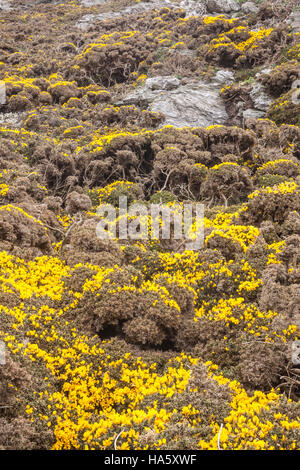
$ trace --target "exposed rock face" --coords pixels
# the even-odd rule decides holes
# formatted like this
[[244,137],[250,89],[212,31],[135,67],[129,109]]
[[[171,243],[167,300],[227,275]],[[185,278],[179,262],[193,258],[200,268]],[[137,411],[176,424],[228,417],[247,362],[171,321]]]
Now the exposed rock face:
[[91,15],[85,15],[81,18],[79,20],[76,25],[78,28],[84,30],[89,28],[97,18],[96,19],[96,15],[95,15],[89,14]]
[[198,1],[192,0],[182,0],[180,3],[179,8],[181,8],[185,10],[186,14],[186,17],[199,15],[200,16],[205,14],[206,12],[206,6],[204,0],[203,1],[199,0]]
[[0,123],[1,127],[3,125],[8,127],[21,128],[23,116],[23,113],[13,113],[13,112],[2,114],[0,111]]
[[298,340],[296,341],[294,341],[292,345],[292,362],[294,366],[299,366],[300,364],[300,341]]
[[251,2],[246,2],[241,6],[241,10],[243,13],[250,14],[254,14],[258,12],[259,10],[259,9],[255,3]]
[[95,6],[103,4],[107,2],[107,0],[81,0],[82,5],[88,7]]
[[11,2],[7,0],[0,0],[0,10],[9,10],[11,7]]
[[151,111],[164,113],[165,117],[164,125],[171,125],[179,127],[190,126],[201,126],[206,127],[213,124],[224,124],[228,118],[224,104],[219,95],[220,87],[220,82],[214,81],[209,83],[199,82],[192,82],[186,85],[180,85],[179,80],[175,77],[154,77],[146,80],[145,85],[126,97],[121,104],[133,104],[148,107]]
[[158,97],[152,104],[150,108],[153,111],[164,113],[166,117],[165,124],[173,125],[178,127],[191,126],[201,126],[206,127],[213,124],[223,124],[228,118],[224,105],[219,96],[219,92],[214,85],[206,84],[199,84],[195,83],[180,87],[176,90],[167,93]]
[[[145,2],[141,1],[135,5],[130,6],[118,12],[109,12],[93,15],[95,14],[84,15],[77,24],[80,29],[87,29],[90,25],[96,21],[102,21],[123,16],[141,13],[148,10],[159,9],[164,7],[173,8],[180,8],[184,9],[186,13],[186,17],[197,15],[204,15],[206,11],[205,3],[200,0],[196,2],[193,0],[183,0],[179,3],[174,3],[170,0],[153,0],[150,2]],[[104,3],[108,0],[82,0],[83,6],[90,6],[99,5]],[[227,0],[231,2],[235,0]]]
[[291,26],[294,32],[300,32],[300,11],[298,10],[296,11],[294,11],[290,16],[288,22]]
[[[248,119],[253,118],[258,119],[264,117],[268,109],[272,102],[271,96],[266,92],[266,87],[259,82],[260,81],[256,81],[252,88],[250,92],[250,97],[253,103],[253,108],[249,108],[245,110],[241,109],[240,114],[244,121],[244,122]],[[272,69],[268,68],[270,69],[265,69],[255,75],[256,79],[258,80],[261,75],[265,73],[270,73]]]
[[2,105],[6,104],[6,86],[4,81],[0,81],[0,105]]
[[180,81],[177,77],[169,76],[171,77],[166,76],[162,76],[162,77],[159,76],[157,77],[150,78],[146,80],[146,85],[149,89],[154,90],[171,90],[176,88],[180,85]]
[[228,70],[219,70],[216,74],[214,78],[214,80],[221,84],[227,84],[227,85],[234,82],[234,75],[232,71]]
[[266,112],[272,102],[272,100],[270,96],[265,92],[264,86],[259,83],[256,83],[253,87],[252,91],[250,92],[250,96],[254,104],[255,108],[257,110]]
[[236,12],[240,10],[240,6],[238,4],[235,0],[206,0],[206,5],[208,12],[213,13],[225,13]]
[[[84,15],[79,21],[76,26],[82,29],[86,29],[92,24],[96,21],[104,21],[104,20],[116,18],[133,14],[141,13],[145,11],[157,8],[161,8],[166,6],[170,7],[172,4],[170,0],[155,0],[146,3],[144,2],[140,2],[135,5],[130,6],[120,11],[116,12],[111,11],[105,13]],[[101,3],[105,3],[105,1],[97,0],[95,2],[92,0],[82,0],[85,6],[99,5],[101,1]]]
[[256,109],[254,109],[250,108],[244,111],[243,112],[243,118],[246,123],[246,120],[252,118],[257,119],[262,118],[265,114],[264,112]]
[[169,91],[179,87],[180,83],[179,79],[175,77],[171,76],[156,76],[158,77],[148,78],[143,87],[138,88],[132,93],[126,96],[121,102],[117,102],[116,105],[125,105],[132,104],[144,107],[148,107],[152,103],[153,103],[158,96],[164,94]]
[[7,113],[3,113],[3,109],[5,111],[6,106],[2,106],[7,104],[6,87],[5,83],[4,81],[0,81],[0,125],[12,126],[13,127],[19,128],[21,127],[22,119],[22,113],[13,113],[11,112]]

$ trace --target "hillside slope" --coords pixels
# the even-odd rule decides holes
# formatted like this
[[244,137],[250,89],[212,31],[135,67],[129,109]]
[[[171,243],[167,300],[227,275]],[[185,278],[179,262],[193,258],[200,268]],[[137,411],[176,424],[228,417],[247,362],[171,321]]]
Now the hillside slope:
[[[298,1],[248,2],[229,0],[142,0],[13,0],[0,2],[0,449],[112,449],[118,435],[117,449],[197,449],[290,450],[299,448],[300,346],[300,133],[300,14]],[[173,215],[186,204],[204,204],[204,246],[193,251],[172,233],[167,239],[101,239],[97,234],[99,204],[110,204],[116,208],[116,219],[132,222],[132,213],[118,213],[119,196],[127,196],[129,206],[137,202],[149,210],[152,204],[168,207]]]

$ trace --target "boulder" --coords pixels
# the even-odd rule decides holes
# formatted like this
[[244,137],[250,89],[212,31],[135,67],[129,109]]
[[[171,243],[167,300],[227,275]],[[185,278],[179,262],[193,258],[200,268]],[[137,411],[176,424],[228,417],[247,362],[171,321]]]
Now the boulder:
[[265,89],[263,85],[259,83],[256,83],[253,87],[251,93],[250,91],[250,96],[253,102],[255,108],[258,110],[266,112],[271,104],[272,103],[272,99],[267,93],[266,95]]
[[300,33],[300,11],[298,10],[296,10],[292,12],[287,21],[289,23],[293,30],[293,32],[297,32]]
[[245,2],[241,7],[241,11],[246,14],[254,14],[258,13],[259,9],[255,3],[251,2]]
[[240,10],[240,7],[238,3],[234,0],[206,0],[206,4],[207,10],[210,13],[227,13],[236,12]]
[[5,343],[4,341],[0,341],[0,365],[6,365],[6,350]]
[[230,84],[234,82],[234,75],[232,71],[228,70],[219,70],[216,74],[214,78],[214,80],[223,85],[224,84]]
[[183,86],[164,94],[159,95],[153,102],[150,107],[151,111],[163,113],[165,117],[164,125],[172,125],[178,127],[190,126],[193,127],[206,127],[215,124],[224,124],[228,118],[224,104],[219,95],[219,88],[214,84],[196,83]]
[[100,5],[106,3],[107,3],[108,0],[81,0],[81,4],[84,6],[89,7]]
[[197,0],[199,1],[191,0],[182,0],[179,5],[179,8],[183,9],[186,13],[186,17],[195,16],[202,16],[206,13],[206,9],[205,0]]
[[[206,12],[205,0],[183,0],[179,3],[173,3],[172,0],[152,0],[150,1],[140,1],[117,12],[113,11],[97,14],[88,14],[83,16],[77,23],[77,27],[84,30],[97,21],[103,21],[109,19],[141,13],[148,10],[159,9],[166,7],[171,8],[179,8],[184,10],[187,18],[191,16],[203,16]],[[88,7],[103,4],[109,0],[81,0],[82,5]],[[228,2],[234,2],[234,0],[225,0]]]
[[180,85],[180,81],[177,77],[171,76],[159,76],[151,78],[150,78],[146,80],[145,84],[149,89],[154,90],[171,90],[176,88]]
[[6,104],[7,100],[6,102],[6,85],[4,81],[0,81],[0,105],[2,105]]
[[265,113],[262,111],[255,109],[250,108],[244,111],[243,110],[242,116],[243,114],[243,120],[245,121],[251,118],[258,119],[264,117]]
[[299,340],[292,342],[292,364],[295,366],[300,366],[300,340]]
[[[210,82],[192,81],[185,85],[179,85],[175,77],[155,77],[155,79],[148,79],[143,87],[137,89],[115,105],[125,105],[132,104],[146,108],[148,107],[152,112],[159,112],[165,114],[165,120],[162,125],[172,125],[176,127],[183,127],[187,126],[196,127],[205,127],[215,124],[224,124],[228,118],[223,101],[220,96],[221,83],[214,80]],[[160,83],[161,88],[157,88]]]
[[14,112],[10,112],[6,113],[0,113],[0,126],[8,127],[21,128],[24,116],[24,113]]
[[[103,21],[114,18],[125,17],[132,14],[136,14],[140,13],[157,8],[158,9],[165,7],[172,7],[172,4],[170,0],[153,0],[150,2],[142,2],[142,1],[115,12],[113,11],[97,14],[88,14],[83,16],[78,22],[76,26],[79,28],[84,30],[87,29],[97,21]],[[93,0],[83,0],[86,6],[92,6]]]
[[11,5],[10,4],[11,2],[7,0],[0,0],[0,11],[3,10],[7,10],[11,9]]

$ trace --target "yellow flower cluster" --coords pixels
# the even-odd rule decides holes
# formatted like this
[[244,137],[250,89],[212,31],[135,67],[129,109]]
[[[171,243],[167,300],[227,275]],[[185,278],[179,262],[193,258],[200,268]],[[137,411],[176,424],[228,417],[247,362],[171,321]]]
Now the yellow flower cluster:
[[[229,388],[235,393],[230,404],[231,412],[224,420],[223,427],[212,418],[211,422],[212,436],[211,440],[200,440],[198,444],[202,450],[215,450],[219,449],[228,450],[277,450],[283,447],[291,450],[296,449],[298,444],[295,439],[298,434],[300,429],[300,425],[299,421],[289,419],[287,415],[283,414],[278,411],[280,404],[280,397],[273,391],[267,394],[257,391],[252,395],[248,395],[246,391],[235,381],[231,382],[220,374],[220,375],[215,374],[216,367],[209,362],[207,365],[214,380],[221,384],[228,384]],[[289,431],[294,436],[294,440],[288,437]]]
[[278,165],[286,167],[294,167],[299,168],[299,165],[295,162],[291,160],[285,159],[277,159],[279,160],[275,160],[269,161],[265,163],[257,169],[257,172],[268,169],[275,170]]
[[114,182],[102,188],[100,188],[96,190],[98,199],[98,204],[100,205],[106,203],[110,195],[116,190],[129,189],[134,186],[134,183],[126,181],[114,181]]
[[4,183],[5,184],[0,184],[0,196],[5,196],[7,193],[9,189],[9,186],[8,185]]
[[260,196],[266,194],[279,194],[283,195],[292,193],[297,194],[299,193],[298,187],[297,183],[293,182],[284,182],[279,184],[272,187],[266,187],[260,190],[260,189],[257,190],[252,193],[248,196],[249,200]]
[[[220,47],[231,47],[241,52],[244,52],[250,49],[257,47],[258,43],[262,40],[270,35],[273,30],[272,28],[268,29],[261,28],[257,31],[248,31],[247,27],[241,26],[237,26],[229,31],[221,34],[210,42],[210,49],[216,49]],[[238,38],[241,33],[247,33],[249,37],[246,41],[236,42],[239,39],[235,39],[236,37]]]
[[244,252],[246,252],[249,246],[254,243],[256,239],[260,233],[259,229],[253,226],[246,226],[232,225],[228,227],[223,227],[213,230],[209,236],[207,236],[205,241],[206,243],[211,239],[217,235],[226,239],[237,241],[241,246]]
[[[275,311],[262,312],[254,305],[244,303],[246,299],[242,298],[232,298],[219,300],[212,308],[207,310],[207,307],[204,302],[200,309],[196,309],[195,322],[202,318],[206,318],[215,322],[224,321],[227,327],[235,325],[252,335],[259,337],[264,336],[269,329],[270,322],[278,315]],[[291,325],[291,330],[278,333],[272,337],[268,337],[268,341],[275,341],[273,337],[280,338],[284,341],[295,332],[295,325]]]
[[[158,253],[158,261],[163,271],[149,276],[148,265],[137,257],[132,264],[142,263],[141,270],[147,278],[141,282],[140,287],[135,287],[129,282],[119,286],[110,281],[112,274],[122,272],[122,267],[116,266],[104,269],[98,266],[78,264],[71,268],[56,257],[42,257],[27,262],[2,251],[0,255],[0,282],[4,295],[15,295],[18,300],[13,307],[0,304],[0,316],[5,319],[6,331],[0,331],[0,337],[14,356],[24,358],[43,371],[39,373],[45,383],[44,387],[26,402],[25,413],[29,418],[52,431],[55,442],[52,449],[112,449],[115,438],[121,433],[118,443],[118,449],[145,449],[149,447],[143,437],[149,433],[154,435],[150,448],[165,448],[168,444],[167,436],[173,422],[186,423],[195,434],[195,449],[217,448],[218,438],[223,449],[296,448],[298,424],[281,410],[279,394],[256,392],[251,395],[237,382],[216,374],[217,367],[210,363],[204,365],[208,380],[213,380],[221,387],[227,387],[229,392],[229,411],[224,420],[224,427],[219,437],[220,423],[213,419],[208,423],[210,430],[208,438],[197,439],[197,430],[201,425],[200,410],[193,405],[193,399],[207,392],[190,386],[194,368],[199,366],[200,360],[183,354],[171,360],[163,371],[156,363],[150,364],[123,351],[111,353],[110,343],[79,333],[70,319],[76,310],[78,303],[86,293],[101,295],[101,287],[106,286],[111,297],[122,291],[133,290],[141,294],[154,292],[166,307],[181,313],[180,305],[171,294],[171,287],[186,289],[194,302],[196,323],[204,319],[216,324],[222,322],[229,333],[235,328],[241,333],[264,338],[269,342],[281,340],[286,341],[297,334],[297,326],[291,325],[283,331],[275,332],[268,329],[277,312],[261,312],[257,306],[246,301],[244,295],[259,288],[261,282],[255,271],[246,260],[241,260],[239,275],[233,261],[203,262],[196,251],[184,251],[183,253],[169,252]],[[218,212],[213,219],[205,219],[206,226],[229,234],[247,247],[259,234],[246,226],[242,229],[234,223],[238,213]],[[64,283],[81,267],[92,273],[83,283],[80,292],[69,290]],[[235,298],[214,298],[220,280],[230,280],[237,294]],[[99,200],[105,200],[115,188],[127,186],[127,182],[117,182],[98,192]],[[267,246],[272,253],[281,252],[282,242]],[[70,223],[61,213],[58,218],[66,224]],[[187,394],[184,404],[177,397]]]
[[59,300],[63,291],[63,284],[61,277],[69,275],[69,268],[62,262],[56,258],[44,256],[36,259],[27,263],[23,260],[7,254],[4,250],[0,254],[0,277],[1,289],[5,292],[17,293],[21,300],[29,298],[33,295],[37,297],[44,296]]
[[21,208],[17,206],[12,205],[8,204],[10,205],[5,205],[0,207],[0,211],[8,211],[8,212],[12,211],[16,211],[20,213],[25,216],[25,217],[30,219],[42,226],[44,227],[45,231],[47,231],[47,227],[44,226],[42,222],[33,216],[29,214],[24,210]]

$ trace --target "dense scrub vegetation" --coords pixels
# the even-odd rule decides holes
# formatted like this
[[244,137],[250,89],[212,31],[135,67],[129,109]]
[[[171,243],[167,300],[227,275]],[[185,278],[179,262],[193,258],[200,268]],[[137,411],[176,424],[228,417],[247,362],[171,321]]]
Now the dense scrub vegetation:
[[[300,78],[299,33],[294,33],[285,21],[289,6],[259,4],[256,15],[186,17],[184,10],[164,8],[93,22],[84,32],[75,25],[83,15],[106,12],[107,5],[86,8],[79,1],[45,2],[15,0],[13,10],[0,12],[0,78],[6,86],[6,104],[0,106],[0,338],[5,344],[7,365],[0,365],[0,449],[112,449],[117,435],[119,449],[216,449],[221,424],[220,444],[223,449],[296,449],[299,443],[300,370],[291,363],[291,344],[300,337],[300,105],[292,85]],[[232,69],[236,81],[219,91],[230,115],[227,123],[205,128],[164,126],[164,115],[143,106],[117,104],[125,95],[143,85],[147,78],[173,74],[183,81],[194,79],[208,80],[220,69]],[[99,240],[96,233],[98,204],[107,202],[117,207],[120,194],[127,196],[130,202],[167,204],[174,212],[186,202],[205,204],[204,247],[198,251],[185,250],[180,240]],[[262,72],[257,79],[273,99],[264,117],[244,120],[237,115],[237,102],[251,100],[251,85],[257,72]],[[134,0],[119,2],[119,8],[134,4]]]

